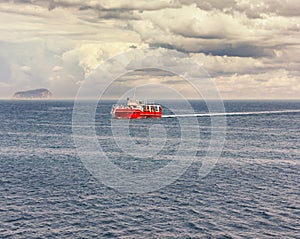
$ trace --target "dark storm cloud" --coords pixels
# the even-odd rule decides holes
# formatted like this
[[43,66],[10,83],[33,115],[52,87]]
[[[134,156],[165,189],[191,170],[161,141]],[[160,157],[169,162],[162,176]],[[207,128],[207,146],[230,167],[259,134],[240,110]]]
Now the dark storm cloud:
[[221,10],[230,8],[234,8],[236,5],[236,1],[234,0],[195,0],[180,0],[180,2],[184,5],[196,4],[200,9],[207,10],[211,10],[216,9]]
[[187,48],[173,45],[164,43],[153,43],[149,45],[154,48],[162,48],[176,50],[185,53],[203,53],[209,55],[222,56],[245,57],[251,57],[255,58],[266,57],[274,57],[274,50],[272,49],[254,45],[246,44],[225,44],[205,46],[206,47],[194,45],[196,46],[192,48]]
[[175,50],[186,53],[188,52],[184,49],[168,43],[151,43],[150,42],[149,47],[154,48],[162,48],[166,49]]
[[132,75],[141,75],[145,74],[153,76],[173,76],[174,74],[174,73],[154,68],[144,68],[146,69],[142,69],[134,70],[136,71],[132,72]]
[[255,58],[266,57],[274,57],[274,53],[272,49],[266,48],[259,46],[243,44],[231,45],[230,43],[229,45],[219,46],[218,49],[212,49],[202,50],[203,53],[210,54],[218,56],[224,56],[251,57]]
[[73,7],[77,8],[81,10],[87,9],[104,10],[117,10],[115,11],[122,10],[120,11],[131,10],[156,10],[166,8],[178,8],[181,6],[178,1],[169,1],[165,0],[161,1],[148,1],[144,0],[134,1],[123,0],[119,1],[108,1],[100,0],[96,1],[92,0],[78,0],[74,1],[70,0],[52,0],[48,1],[51,5],[51,9],[58,7],[65,7],[63,8]]
[[174,73],[155,68],[146,68],[142,69],[138,69],[130,72],[125,75],[127,76],[123,76],[116,80],[116,81],[120,82],[124,82],[128,81],[128,79],[138,78],[142,79],[146,76],[147,77],[167,77],[174,76]]
[[136,15],[134,10],[127,10],[121,9],[123,10],[98,10],[98,17],[101,19],[120,19],[133,20],[137,20],[141,18],[137,15]]

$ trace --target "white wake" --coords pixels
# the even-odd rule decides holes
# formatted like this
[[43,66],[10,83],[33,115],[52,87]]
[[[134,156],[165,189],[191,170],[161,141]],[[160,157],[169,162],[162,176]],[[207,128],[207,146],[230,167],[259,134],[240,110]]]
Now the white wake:
[[224,116],[233,116],[252,115],[256,115],[271,114],[275,114],[294,113],[300,113],[300,110],[282,110],[280,111],[263,111],[245,112],[233,112],[215,113],[202,113],[186,114],[168,115],[164,115],[161,117],[165,118],[169,118],[186,117],[205,117]]

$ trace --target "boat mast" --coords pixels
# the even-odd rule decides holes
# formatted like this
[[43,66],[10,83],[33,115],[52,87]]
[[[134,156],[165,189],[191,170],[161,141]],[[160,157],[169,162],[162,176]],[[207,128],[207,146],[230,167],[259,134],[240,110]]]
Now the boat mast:
[[136,92],[136,87],[134,87],[133,100],[135,100]]

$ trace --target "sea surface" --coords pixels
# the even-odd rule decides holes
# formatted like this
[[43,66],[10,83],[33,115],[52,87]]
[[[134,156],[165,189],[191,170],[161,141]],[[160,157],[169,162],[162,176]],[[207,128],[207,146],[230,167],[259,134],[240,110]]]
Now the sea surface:
[[[73,130],[79,128],[88,143],[91,136],[85,134],[84,125],[74,124],[72,118],[74,101],[0,101],[0,238],[26,239],[35,238],[235,238],[300,238],[300,101],[225,101],[226,121],[226,140],[219,159],[206,177],[199,177],[199,170],[202,166],[211,138],[211,117],[219,117],[210,115],[204,101],[191,101],[194,111],[190,115],[180,116],[187,120],[196,121],[200,130],[199,144],[191,144],[184,150],[195,153],[195,159],[183,174],[168,184],[144,193],[129,193],[113,187],[109,187],[89,170],[79,155],[74,141]],[[156,119],[134,120],[129,121],[129,136],[133,141],[133,148],[138,145],[151,149],[152,143],[161,142],[159,151],[144,157],[117,144],[117,140],[126,141],[126,137],[116,137],[113,133],[110,112],[113,101],[103,101],[98,104],[95,119],[95,133],[100,147],[112,164],[132,174],[150,173],[166,166],[172,161],[181,160],[175,157],[183,135],[189,135],[180,130],[180,117]],[[151,134],[151,130],[160,125],[157,129],[164,130],[165,134]],[[183,130],[193,133],[195,125],[191,124]],[[171,109],[164,108],[165,116],[172,115]],[[81,103],[88,108],[91,102],[85,101]],[[103,160],[95,151],[95,160]],[[181,103],[173,102],[175,108]]]

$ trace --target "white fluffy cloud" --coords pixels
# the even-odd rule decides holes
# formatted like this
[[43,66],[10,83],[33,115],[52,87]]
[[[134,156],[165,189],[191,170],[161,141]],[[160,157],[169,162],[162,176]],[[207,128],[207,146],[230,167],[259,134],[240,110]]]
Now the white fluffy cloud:
[[272,99],[276,98],[287,99],[295,99],[299,98],[300,87],[300,83],[299,78],[291,75],[287,71],[283,70],[274,70],[267,72],[263,73],[251,74],[236,74],[228,76],[221,76],[214,78],[216,84],[222,92],[222,94],[225,98],[238,99]]

